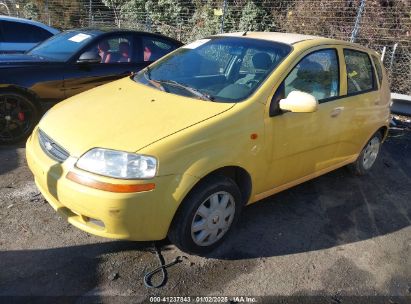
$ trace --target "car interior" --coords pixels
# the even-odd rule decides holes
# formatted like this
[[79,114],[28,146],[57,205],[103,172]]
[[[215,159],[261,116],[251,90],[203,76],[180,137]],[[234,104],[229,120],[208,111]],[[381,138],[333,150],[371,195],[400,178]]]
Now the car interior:
[[131,62],[131,49],[129,41],[125,39],[121,38],[117,38],[115,39],[103,40],[98,43],[97,47],[93,47],[93,50],[98,52],[98,53],[101,58],[101,63],[112,63]]

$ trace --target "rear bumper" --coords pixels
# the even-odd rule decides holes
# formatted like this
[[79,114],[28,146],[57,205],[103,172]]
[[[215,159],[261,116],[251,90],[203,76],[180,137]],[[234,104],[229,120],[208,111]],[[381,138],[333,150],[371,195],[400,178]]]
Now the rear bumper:
[[[166,237],[171,222],[180,203],[190,188],[197,180],[191,176],[172,175],[155,178],[149,181],[156,184],[156,188],[150,191],[135,193],[114,193],[90,188],[67,179],[66,176],[69,171],[80,172],[74,165],[77,159],[70,157],[63,163],[58,163],[47,156],[42,150],[37,139],[37,129],[27,141],[26,157],[29,167],[34,174],[35,182],[40,191],[53,208],[70,223],[78,228],[91,234],[109,238],[145,241],[162,239]],[[122,181],[91,175],[95,178],[98,178],[105,182],[118,183],[130,183],[130,181]]]

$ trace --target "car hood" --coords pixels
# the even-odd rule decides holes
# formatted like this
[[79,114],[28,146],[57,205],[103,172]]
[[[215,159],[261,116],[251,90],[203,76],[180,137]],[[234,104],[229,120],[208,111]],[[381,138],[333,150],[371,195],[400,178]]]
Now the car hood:
[[42,119],[39,126],[47,135],[64,148],[74,157],[78,157],[93,147],[99,147],[131,152],[135,152],[174,133],[208,119],[232,108],[235,104],[227,103],[217,103],[179,96],[161,91],[135,82],[129,78],[125,78],[74,96],[54,106]]

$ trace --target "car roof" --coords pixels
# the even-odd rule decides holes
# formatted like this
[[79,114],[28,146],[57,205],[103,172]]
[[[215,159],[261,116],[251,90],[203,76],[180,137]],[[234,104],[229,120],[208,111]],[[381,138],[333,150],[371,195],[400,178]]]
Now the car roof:
[[73,31],[83,32],[86,33],[86,32],[91,33],[97,35],[113,33],[130,33],[148,35],[154,36],[160,38],[162,38],[176,42],[178,44],[182,44],[180,41],[168,36],[162,35],[162,34],[135,30],[122,28],[98,28],[90,27],[88,28],[78,28],[74,29],[66,30],[66,32]]
[[251,38],[277,42],[292,45],[305,41],[310,41],[323,44],[340,44],[350,46],[361,49],[365,51],[373,51],[358,44],[336,39],[327,38],[319,36],[299,34],[294,33],[272,32],[251,32],[245,31],[247,32],[224,33],[215,36],[240,37]]
[[270,32],[260,32],[242,31],[244,32],[224,33],[217,36],[224,36],[243,37],[260,39],[267,40],[289,44],[294,44],[301,41],[316,39],[323,39],[322,37],[309,35],[298,34],[292,33]]
[[59,33],[60,31],[54,28],[40,22],[28,19],[23,18],[0,15],[0,20],[6,21],[23,23],[37,26],[41,28],[50,32],[50,33],[55,34]]

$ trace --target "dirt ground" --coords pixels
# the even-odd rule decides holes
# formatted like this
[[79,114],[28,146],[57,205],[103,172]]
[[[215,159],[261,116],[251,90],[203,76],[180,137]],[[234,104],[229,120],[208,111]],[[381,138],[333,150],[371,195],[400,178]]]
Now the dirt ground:
[[71,296],[64,299],[36,298],[41,302],[48,300],[55,303],[148,302],[151,296],[295,296],[283,298],[260,298],[268,303],[280,299],[284,304],[294,299],[314,299],[306,296],[323,296],[324,303],[353,303],[347,296],[386,296],[369,298],[353,298],[363,303],[379,299],[384,303],[411,303],[411,130],[409,125],[392,129],[378,161],[367,177],[356,177],[343,168],[266,199],[245,209],[239,225],[225,244],[215,252],[206,257],[191,256],[181,252],[166,241],[159,244],[167,262],[178,256],[185,256],[181,263],[168,268],[168,282],[161,289],[147,289],[143,283],[144,273],[158,265],[151,243],[121,242],[94,237],[73,227],[57,215],[39,194],[25,160],[24,145],[0,148],[0,302],[26,302],[27,298],[8,298],[3,296]]

